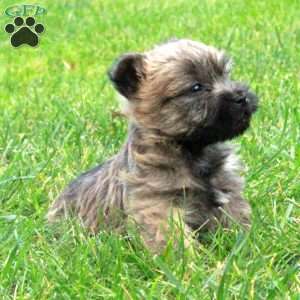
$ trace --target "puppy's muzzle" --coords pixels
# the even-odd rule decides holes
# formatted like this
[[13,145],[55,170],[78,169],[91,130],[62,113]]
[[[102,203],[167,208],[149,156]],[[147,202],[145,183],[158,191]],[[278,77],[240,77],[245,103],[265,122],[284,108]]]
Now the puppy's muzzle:
[[255,94],[250,91],[248,87],[238,82],[227,82],[225,86],[225,91],[223,95],[226,100],[230,103],[234,104],[239,107],[245,107],[250,105],[251,107],[252,105],[256,106],[257,102],[257,98]]

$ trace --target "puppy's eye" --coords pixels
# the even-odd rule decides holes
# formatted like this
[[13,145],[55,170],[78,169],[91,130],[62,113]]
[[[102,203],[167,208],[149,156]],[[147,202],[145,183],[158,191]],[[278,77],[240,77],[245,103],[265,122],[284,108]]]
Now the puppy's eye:
[[193,85],[191,90],[192,90],[193,93],[195,93],[203,90],[205,88],[200,84],[198,83]]

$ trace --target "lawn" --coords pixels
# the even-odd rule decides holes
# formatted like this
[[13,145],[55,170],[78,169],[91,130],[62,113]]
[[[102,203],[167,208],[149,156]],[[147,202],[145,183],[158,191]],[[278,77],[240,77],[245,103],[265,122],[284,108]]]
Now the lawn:
[[[9,44],[9,35],[2,29],[0,34],[0,299],[256,299],[300,299],[300,4],[298,0],[233,1],[211,0],[171,1],[47,0],[39,3],[49,11],[38,19],[46,28],[36,49],[26,46],[16,49]],[[226,50],[235,61],[233,77],[250,83],[260,98],[260,109],[253,119],[252,128],[234,142],[240,146],[240,154],[247,167],[245,196],[253,207],[253,225],[249,233],[244,233],[237,228],[206,235],[194,255],[174,249],[171,241],[164,255],[154,257],[142,247],[137,236],[132,236],[132,242],[116,234],[102,233],[92,237],[76,224],[64,223],[54,228],[49,227],[45,219],[47,208],[66,184],[79,173],[101,162],[117,151],[126,136],[126,122],[114,114],[118,107],[115,93],[105,71],[119,54],[129,51],[141,51],[171,37],[189,37]],[[17,1],[1,0],[0,12]],[[2,28],[13,20],[3,14],[0,19]]]

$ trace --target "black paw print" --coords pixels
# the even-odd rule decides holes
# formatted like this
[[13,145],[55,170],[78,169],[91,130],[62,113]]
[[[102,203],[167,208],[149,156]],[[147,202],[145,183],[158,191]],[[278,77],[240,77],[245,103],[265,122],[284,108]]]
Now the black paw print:
[[23,44],[26,44],[33,47],[37,46],[39,41],[39,34],[41,34],[44,30],[44,26],[41,24],[36,24],[35,26],[35,19],[32,17],[27,17],[25,23],[27,24],[24,24],[24,19],[21,17],[16,17],[14,20],[14,24],[7,24],[5,27],[5,31],[10,34],[12,34],[11,37],[11,42],[12,46],[17,47]]

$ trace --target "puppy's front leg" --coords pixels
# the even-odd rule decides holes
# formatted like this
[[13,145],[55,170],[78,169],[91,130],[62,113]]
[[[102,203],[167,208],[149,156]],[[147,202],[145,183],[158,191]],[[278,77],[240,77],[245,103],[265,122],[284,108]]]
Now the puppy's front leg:
[[221,216],[221,223],[226,227],[230,227],[231,222],[236,222],[243,226],[245,229],[249,229],[251,225],[251,208],[248,202],[247,202],[240,196],[234,196],[236,197],[232,197],[230,202],[226,203],[220,210],[222,211]]
[[[171,202],[166,200],[151,199],[145,200],[131,200],[126,210],[128,215],[129,219],[134,221],[138,225],[139,231],[145,244],[152,253],[160,253],[165,247],[172,231],[171,227],[175,228],[176,233],[180,232],[179,228],[182,228],[181,232],[183,233],[184,245],[186,248],[190,244],[188,236],[189,236],[189,230],[182,220],[182,215],[183,211],[173,207]],[[174,224],[174,227],[169,225]]]

